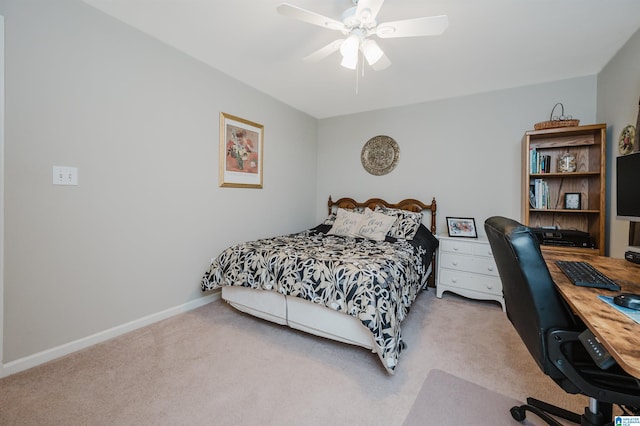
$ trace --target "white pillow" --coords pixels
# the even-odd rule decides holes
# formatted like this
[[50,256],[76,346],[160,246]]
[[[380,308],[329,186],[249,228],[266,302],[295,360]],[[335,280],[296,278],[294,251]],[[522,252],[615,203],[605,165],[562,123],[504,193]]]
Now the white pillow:
[[336,218],[332,227],[327,234],[332,235],[350,236],[355,237],[358,233],[360,222],[363,216],[363,214],[340,208],[337,211]]
[[397,239],[402,239],[411,240],[415,236],[422,221],[423,216],[421,212],[412,212],[404,210],[384,207],[385,206],[377,206],[374,211],[397,218],[389,231],[389,235]]
[[396,217],[392,216],[388,216],[382,213],[375,212],[367,208],[362,216],[362,217],[357,234],[368,239],[376,241],[384,241],[387,233],[396,220]]

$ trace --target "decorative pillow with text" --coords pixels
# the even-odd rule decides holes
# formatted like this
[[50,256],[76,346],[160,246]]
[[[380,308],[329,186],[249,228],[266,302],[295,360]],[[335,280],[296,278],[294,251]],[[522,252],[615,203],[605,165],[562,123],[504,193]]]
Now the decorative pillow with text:
[[356,237],[357,236],[360,224],[363,214],[344,209],[339,208],[336,214],[336,218],[332,227],[327,234],[330,235],[336,235]]
[[412,240],[418,230],[419,227],[422,222],[423,216],[421,212],[413,212],[405,210],[389,208],[381,206],[376,206],[375,211],[396,218],[388,233],[389,236],[399,239]]
[[[322,223],[322,224],[327,225],[333,225],[335,221],[337,215],[337,211],[333,211]],[[364,211],[364,207],[357,207],[353,209],[344,209],[352,212],[361,213]]]
[[386,215],[382,213],[373,211],[367,208],[362,216],[357,235],[375,241],[384,241],[387,234],[397,219],[395,217]]

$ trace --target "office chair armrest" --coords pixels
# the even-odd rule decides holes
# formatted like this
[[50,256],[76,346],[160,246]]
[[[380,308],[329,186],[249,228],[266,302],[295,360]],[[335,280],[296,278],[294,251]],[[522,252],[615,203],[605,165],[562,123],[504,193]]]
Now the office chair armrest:
[[[640,386],[630,394],[628,389],[623,388],[616,390],[616,386],[622,382],[628,382],[634,378],[623,372],[603,372],[607,377],[605,387],[594,383],[585,376],[585,368],[575,365],[574,361],[567,356],[566,349],[571,345],[579,345],[582,349],[582,343],[578,338],[580,331],[554,330],[547,333],[547,343],[549,359],[558,370],[563,373],[572,384],[577,388],[577,392],[607,403],[632,406],[636,407],[640,406]],[[599,369],[595,363],[590,360],[589,369]]]

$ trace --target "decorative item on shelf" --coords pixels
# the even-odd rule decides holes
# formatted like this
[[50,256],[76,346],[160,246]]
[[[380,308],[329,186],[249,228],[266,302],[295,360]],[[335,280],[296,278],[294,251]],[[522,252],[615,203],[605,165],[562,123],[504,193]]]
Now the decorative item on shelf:
[[361,162],[366,171],[373,175],[384,175],[392,171],[397,164],[399,157],[399,147],[395,140],[389,136],[379,135],[368,140],[363,147],[361,154]]
[[[547,121],[545,121],[534,124],[534,129],[537,130],[549,129],[553,128],[566,127],[578,126],[580,121],[580,120],[571,118],[573,116],[564,116],[564,107],[562,103],[557,103],[553,108],[550,115],[550,119]],[[561,114],[558,116],[554,116],[554,111],[559,105],[561,108]]]
[[574,210],[579,210],[581,207],[581,193],[565,193],[565,209]]
[[564,173],[575,172],[577,168],[575,155],[568,152],[566,152],[558,158],[558,172]]
[[620,154],[625,155],[630,154],[633,150],[635,140],[636,136],[636,130],[635,126],[631,125],[627,125],[620,134],[618,142],[618,146]]

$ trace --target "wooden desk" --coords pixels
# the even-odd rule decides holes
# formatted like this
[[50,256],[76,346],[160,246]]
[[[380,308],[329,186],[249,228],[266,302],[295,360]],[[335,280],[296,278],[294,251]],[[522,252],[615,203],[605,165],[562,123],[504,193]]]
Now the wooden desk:
[[636,378],[640,378],[640,325],[628,317],[599,299],[598,295],[614,296],[619,293],[606,290],[574,286],[555,264],[555,260],[569,260],[586,261],[616,282],[621,286],[621,292],[627,292],[640,294],[640,266],[624,260],[592,255],[586,255],[543,251],[543,255],[553,279],[561,294],[575,313],[579,316],[625,371]]

